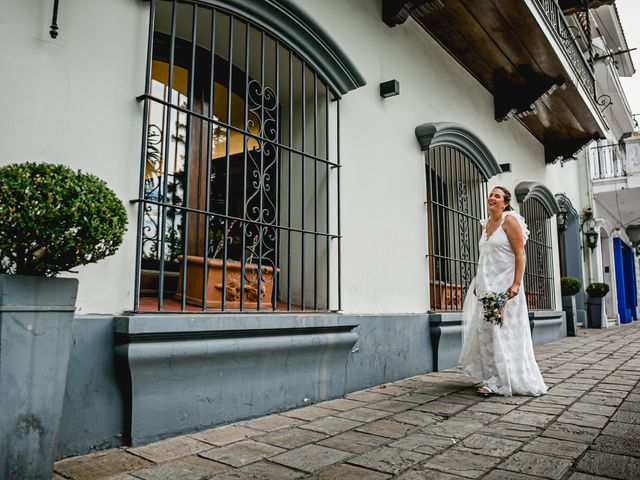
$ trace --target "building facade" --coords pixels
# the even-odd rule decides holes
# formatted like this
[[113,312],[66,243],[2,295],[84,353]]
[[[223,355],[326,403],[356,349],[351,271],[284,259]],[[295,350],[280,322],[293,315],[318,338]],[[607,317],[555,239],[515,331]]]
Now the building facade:
[[[461,1],[163,0],[66,1],[59,4],[56,39],[50,37],[51,5],[11,0],[0,14],[1,61],[11,67],[4,75],[1,164],[29,161],[64,163],[102,177],[127,205],[130,225],[119,253],[101,263],[79,269],[80,290],[59,453],[61,457],[126,443],[135,444],[332,398],[365,387],[455,365],[460,347],[460,305],[474,273],[487,193],[497,184],[512,190],[514,208],[525,217],[531,231],[524,285],[529,305],[534,343],[544,343],[568,334],[560,289],[560,275],[577,276],[581,281],[603,279],[607,257],[584,248],[584,209],[594,209],[591,183],[593,160],[582,150],[596,138],[621,138],[603,108],[595,49],[596,14],[613,2],[594,2],[586,12],[567,1],[465,2]],[[577,320],[587,326],[584,295],[579,295]],[[558,234],[557,214],[565,213],[567,229]]]

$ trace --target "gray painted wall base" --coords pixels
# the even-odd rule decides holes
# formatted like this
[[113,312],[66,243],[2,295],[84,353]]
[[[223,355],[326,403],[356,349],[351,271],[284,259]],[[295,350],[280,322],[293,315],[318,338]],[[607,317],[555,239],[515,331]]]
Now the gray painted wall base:
[[123,395],[117,382],[114,355],[113,316],[97,315],[83,315],[75,317],[72,346],[68,372],[66,393],[57,452],[57,459],[120,446],[123,444],[123,435],[125,424]]
[[430,315],[430,325],[434,371],[439,371],[457,366],[460,353],[462,349],[462,312],[450,313],[434,314]]
[[534,346],[541,345],[558,340],[567,336],[565,313],[562,311],[530,311],[529,316],[532,332],[532,341]]
[[[60,458],[129,443],[138,444],[170,436],[285,410],[416,375],[456,366],[461,347],[460,313],[446,314],[351,315],[328,314],[283,315],[135,315],[127,317],[78,317],[74,347],[71,358],[62,432],[58,452]],[[536,344],[560,338],[560,327],[550,328],[554,321],[545,323],[542,312],[535,312],[533,337]],[[558,312],[550,312],[550,320],[558,317]]]
[[127,403],[130,421],[128,434],[131,445],[136,445],[179,434],[299,406],[341,396],[345,390],[347,359],[358,337],[352,330],[357,324],[340,325],[334,316],[220,316],[185,316],[159,317],[141,316],[118,318],[114,322],[117,341],[116,354],[123,365],[127,363],[130,375]]

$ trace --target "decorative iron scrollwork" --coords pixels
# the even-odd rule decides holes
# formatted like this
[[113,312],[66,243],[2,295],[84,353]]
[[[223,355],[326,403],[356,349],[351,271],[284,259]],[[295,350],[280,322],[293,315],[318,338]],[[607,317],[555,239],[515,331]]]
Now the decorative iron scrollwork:
[[612,105],[612,100],[609,94],[601,94],[596,100],[598,106],[603,108],[600,108],[600,112],[603,113],[606,109]]
[[[255,139],[246,138],[247,160],[247,188],[245,207],[247,222],[244,234],[249,256],[245,262],[251,266],[254,258],[258,259],[258,264],[245,269],[245,279],[249,282],[257,282],[259,276],[261,283],[274,281],[276,268],[274,255],[277,243],[277,229],[270,226],[276,224],[277,218],[276,197],[277,165],[278,149],[274,142],[278,141],[277,111],[278,105],[277,95],[272,88],[263,86],[257,80],[251,80],[248,86],[248,131],[257,130]],[[251,143],[253,148],[249,149]]]

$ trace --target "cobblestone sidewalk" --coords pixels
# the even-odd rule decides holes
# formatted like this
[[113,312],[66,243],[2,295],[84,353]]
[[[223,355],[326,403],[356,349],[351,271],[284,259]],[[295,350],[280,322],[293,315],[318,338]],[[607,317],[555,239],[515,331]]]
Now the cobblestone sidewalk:
[[421,375],[311,406],[175,438],[135,448],[123,448],[62,460],[56,464],[54,479],[169,480],[238,480],[261,479],[282,480],[309,478],[320,480],[383,479],[395,478],[406,480],[477,478],[511,480],[540,478],[583,480],[603,478],[640,480],[640,325],[634,324],[602,330],[581,331],[578,336],[536,348],[536,356],[550,390],[548,394],[539,398],[520,397],[483,399],[474,394],[473,381],[456,370]]

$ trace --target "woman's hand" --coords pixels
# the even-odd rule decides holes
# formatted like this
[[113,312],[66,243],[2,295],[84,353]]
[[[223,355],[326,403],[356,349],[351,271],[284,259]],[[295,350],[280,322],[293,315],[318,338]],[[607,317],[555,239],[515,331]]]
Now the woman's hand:
[[518,295],[520,289],[520,285],[516,283],[514,283],[506,290],[507,296],[508,294],[509,299],[511,299]]

